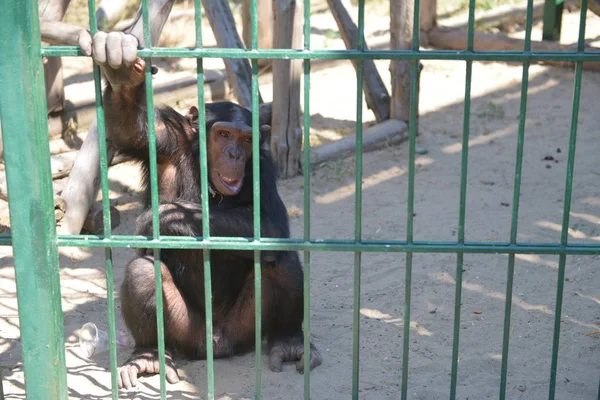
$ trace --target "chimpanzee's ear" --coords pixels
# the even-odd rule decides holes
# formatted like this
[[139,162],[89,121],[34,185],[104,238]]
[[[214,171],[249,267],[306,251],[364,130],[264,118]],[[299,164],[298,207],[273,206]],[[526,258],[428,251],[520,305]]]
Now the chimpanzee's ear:
[[198,110],[196,106],[191,106],[186,116],[186,118],[190,123],[193,127],[194,126],[197,124],[198,118]]
[[259,129],[260,133],[260,145],[262,145],[270,138],[271,134],[271,126],[266,124],[265,125],[261,125]]

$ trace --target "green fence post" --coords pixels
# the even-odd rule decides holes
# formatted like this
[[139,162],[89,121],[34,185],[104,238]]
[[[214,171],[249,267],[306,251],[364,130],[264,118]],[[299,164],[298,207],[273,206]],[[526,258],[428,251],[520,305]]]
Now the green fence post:
[[0,112],[2,116],[3,139],[9,197],[22,350],[27,398],[36,399],[67,399],[67,393],[63,324],[60,289],[58,256],[57,249],[46,113],[46,105],[37,2],[33,0],[5,2],[0,20],[0,35],[5,39],[0,41],[0,86],[3,90]]
[[561,33],[562,13],[564,4],[564,0],[545,0],[543,19],[543,40],[555,41],[559,41]]

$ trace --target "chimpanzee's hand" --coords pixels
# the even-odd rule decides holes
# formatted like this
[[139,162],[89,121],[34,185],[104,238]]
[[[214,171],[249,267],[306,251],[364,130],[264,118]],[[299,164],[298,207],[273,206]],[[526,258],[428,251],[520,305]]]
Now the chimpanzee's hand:
[[102,69],[107,80],[114,90],[119,90],[123,87],[136,87],[143,83],[145,77],[144,73],[145,63],[142,59],[137,57],[138,39],[132,35],[121,32],[112,32],[108,33],[99,31],[93,36],[93,47],[92,58]]

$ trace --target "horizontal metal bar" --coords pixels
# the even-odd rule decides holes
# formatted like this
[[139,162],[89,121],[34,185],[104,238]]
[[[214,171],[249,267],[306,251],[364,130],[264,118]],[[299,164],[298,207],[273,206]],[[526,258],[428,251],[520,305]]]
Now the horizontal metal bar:
[[[298,59],[363,60],[367,59],[412,60],[459,60],[482,61],[535,61],[596,62],[600,61],[600,52],[566,52],[472,51],[435,50],[425,51],[402,50],[312,50],[272,49],[250,50],[241,49],[192,48],[175,48],[155,47],[151,49],[140,49],[137,54],[141,57],[205,58],[235,58],[258,59]],[[85,56],[78,47],[69,46],[42,47],[41,55],[47,57],[74,56]]]
[[109,239],[93,235],[77,235],[75,236],[58,236],[58,246],[65,247],[101,247],[136,248],[193,249],[229,250],[268,250],[273,251],[292,250],[364,252],[408,252],[459,253],[524,254],[535,254],[600,255],[600,245],[577,244],[563,245],[552,243],[522,243],[512,244],[505,242],[467,242],[463,244],[458,244],[454,242],[429,242],[419,241],[409,244],[405,241],[373,241],[365,240],[358,242],[351,240],[313,240],[307,243],[301,239],[283,239],[261,238],[260,242],[250,238],[217,238],[213,237],[209,240],[204,240],[200,237],[184,237],[162,236],[160,240],[155,240],[150,237],[138,236],[113,236]]

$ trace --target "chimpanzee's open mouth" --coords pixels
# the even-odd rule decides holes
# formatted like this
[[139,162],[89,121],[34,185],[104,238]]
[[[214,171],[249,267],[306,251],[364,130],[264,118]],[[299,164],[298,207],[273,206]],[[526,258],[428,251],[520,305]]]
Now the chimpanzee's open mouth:
[[237,194],[241,188],[243,181],[242,179],[238,178],[232,178],[223,176],[219,174],[219,178],[222,184],[231,192],[235,194]]

